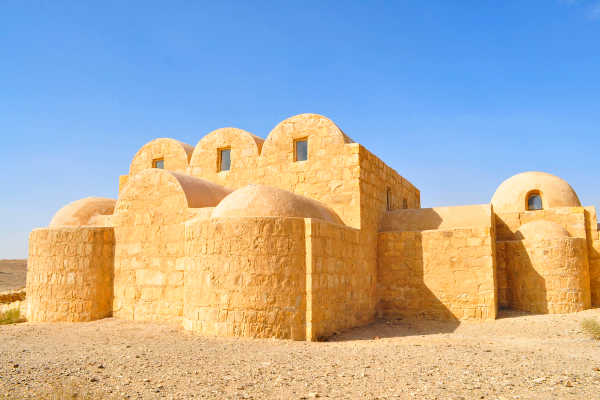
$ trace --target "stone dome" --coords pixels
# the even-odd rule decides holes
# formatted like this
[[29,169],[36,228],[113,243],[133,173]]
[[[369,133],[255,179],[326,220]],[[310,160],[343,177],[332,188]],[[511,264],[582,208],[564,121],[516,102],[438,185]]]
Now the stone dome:
[[524,224],[517,230],[516,235],[520,240],[531,240],[538,241],[548,239],[552,239],[569,238],[569,233],[563,227],[556,223],[544,220],[539,220]]
[[519,173],[504,181],[497,189],[492,198],[491,202],[495,212],[518,212],[527,210],[527,198],[529,193],[536,193],[540,195],[543,209],[559,207],[577,207],[581,205],[577,195],[571,186],[564,180],[554,175],[542,172],[532,172]]
[[91,226],[99,226],[104,224],[98,217],[100,216],[113,214],[116,202],[114,199],[97,197],[88,197],[69,203],[58,211],[51,220],[49,227],[68,227]]
[[268,186],[258,185],[249,185],[233,192],[223,199],[214,210],[212,214],[212,218],[232,217],[286,217],[315,218],[339,224],[343,223],[335,212],[320,202],[298,195],[288,191]]

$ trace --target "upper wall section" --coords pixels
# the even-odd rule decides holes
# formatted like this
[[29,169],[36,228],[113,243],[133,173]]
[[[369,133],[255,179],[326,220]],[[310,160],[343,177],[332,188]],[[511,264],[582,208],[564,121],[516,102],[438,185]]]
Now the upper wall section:
[[[277,125],[264,141],[248,132],[234,128],[223,128],[212,132],[200,140],[191,155],[188,146],[175,141],[158,145],[163,139],[151,142],[140,150],[132,163],[131,175],[120,177],[120,193],[127,185],[128,179],[143,169],[153,168],[153,160],[164,158],[164,169],[181,172],[184,164],[184,152],[190,160],[186,173],[230,188],[239,188],[252,184],[259,184],[286,190],[318,201],[333,209],[345,224],[357,228],[368,225],[370,231],[375,232],[380,216],[387,209],[420,207],[420,194],[416,188],[362,146],[353,142],[331,119],[315,114],[302,114],[288,118]],[[304,148],[299,142],[306,142],[306,160],[296,158],[296,148]],[[229,169],[221,167],[220,158],[230,156]],[[377,211],[369,212],[374,206]]]
[[580,202],[576,193],[568,183],[559,177],[543,172],[525,172],[516,175],[504,181],[497,189],[491,200],[495,212],[519,212],[527,210],[527,201],[528,195],[534,193],[539,194],[542,200],[542,209],[561,207],[577,207],[581,206]]
[[[197,144],[191,159],[189,171],[191,175],[201,177],[225,185],[239,187],[254,182],[259,157],[264,140],[244,130],[229,127],[215,130],[202,138]],[[226,171],[219,171],[219,151],[229,149],[231,162],[230,169]]]
[[169,138],[158,138],[144,145],[135,155],[130,166],[129,177],[133,176],[143,170],[153,168],[156,161],[164,160],[164,169],[178,172],[187,173],[187,172],[194,148],[188,144]]
[[94,197],[89,197],[69,203],[58,211],[52,219],[49,225],[50,228],[65,227],[96,226],[104,226],[106,220],[105,216],[113,214],[116,200],[108,198]]
[[380,228],[380,232],[393,231],[414,231],[437,230],[472,227],[490,227],[492,224],[492,210],[489,204],[484,205],[478,205],[447,207],[441,207],[421,209],[415,209],[399,210],[387,212],[382,220]]

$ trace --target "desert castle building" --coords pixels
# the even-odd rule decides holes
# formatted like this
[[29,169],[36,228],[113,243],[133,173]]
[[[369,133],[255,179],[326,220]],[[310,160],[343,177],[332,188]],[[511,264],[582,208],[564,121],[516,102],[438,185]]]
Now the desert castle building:
[[342,329],[367,324],[378,316],[466,320],[495,319],[500,307],[539,313],[565,313],[600,306],[600,240],[594,207],[583,207],[570,184],[555,176],[539,172],[521,173],[501,183],[489,204],[422,209],[418,189],[323,116],[305,113],[283,121],[273,129],[265,140],[237,128],[222,128],[208,134],[194,147],[172,139],[160,138],[145,144],[132,159],[128,175],[120,176],[118,199],[88,198],[76,201],[58,211],[47,228],[36,229],[30,234],[27,284],[28,316],[29,321],[87,321],[111,316],[132,320],[163,320],[180,322],[186,330],[212,335],[291,338],[310,341]]

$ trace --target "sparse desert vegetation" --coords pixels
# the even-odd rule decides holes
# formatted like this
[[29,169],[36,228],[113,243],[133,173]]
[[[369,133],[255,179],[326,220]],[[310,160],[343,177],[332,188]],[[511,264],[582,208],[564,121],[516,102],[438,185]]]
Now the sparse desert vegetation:
[[596,340],[600,340],[600,324],[597,320],[590,318],[588,319],[584,319],[581,324],[582,327],[584,331],[585,332],[594,339]]
[[19,308],[14,308],[16,309],[10,309],[6,311],[2,312],[0,312],[0,325],[4,325],[18,323],[23,322],[26,320],[21,316]]

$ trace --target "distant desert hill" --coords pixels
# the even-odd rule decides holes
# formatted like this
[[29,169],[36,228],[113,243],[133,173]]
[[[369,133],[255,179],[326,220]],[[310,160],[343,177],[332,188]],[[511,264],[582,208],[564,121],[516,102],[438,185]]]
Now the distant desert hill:
[[27,264],[27,260],[22,259],[20,260],[0,260],[0,292],[17,289],[25,287]]

